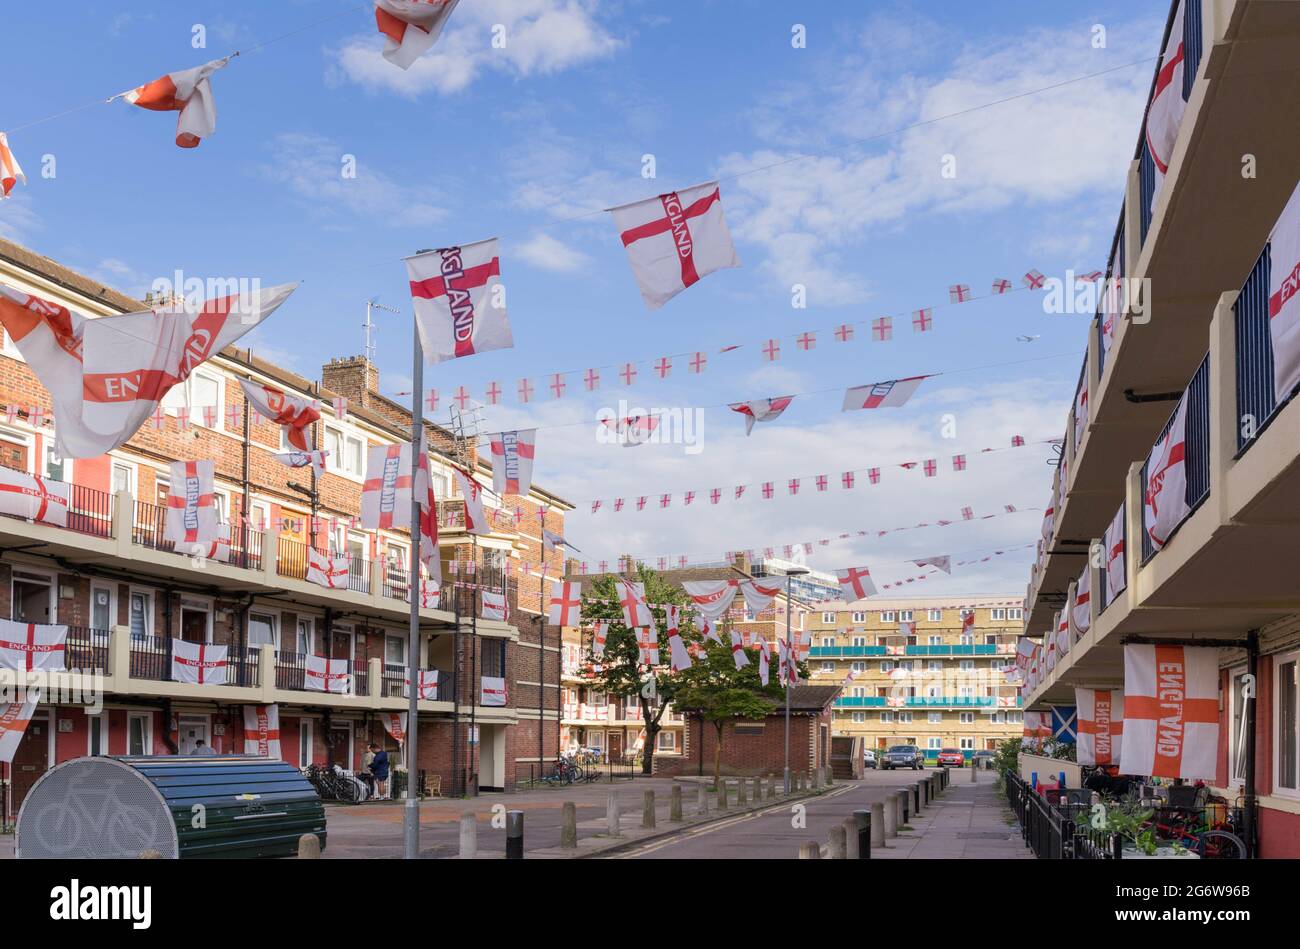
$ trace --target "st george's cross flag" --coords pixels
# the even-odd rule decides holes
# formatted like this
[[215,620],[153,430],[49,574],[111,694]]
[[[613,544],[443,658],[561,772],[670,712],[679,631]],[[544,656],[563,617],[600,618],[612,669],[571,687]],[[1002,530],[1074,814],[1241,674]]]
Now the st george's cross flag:
[[493,472],[493,489],[496,494],[503,497],[507,494],[526,497],[530,491],[535,455],[536,429],[500,432],[489,438]]
[[1126,587],[1127,580],[1125,552],[1126,541],[1125,506],[1122,504],[1103,535],[1103,552],[1106,581],[1106,594],[1104,606],[1108,606]]
[[502,622],[509,622],[509,607],[505,592],[484,590],[481,592],[482,606],[482,618],[486,620],[494,620]]
[[609,621],[596,621],[593,625],[593,630],[591,651],[594,658],[599,659],[603,657],[608,633]]
[[[1063,657],[1070,652],[1072,644],[1072,638],[1069,619],[1070,611],[1068,607],[1057,614],[1056,639],[1058,656]],[[1073,583],[1068,587],[1068,596],[1073,597]]]
[[311,450],[307,436],[308,427],[321,418],[318,404],[313,400],[291,394],[277,387],[258,383],[245,379],[239,379],[240,385],[249,403],[261,416],[282,427],[288,444],[299,451],[306,452]]
[[835,572],[841,591],[841,597],[848,602],[859,600],[875,595],[878,591],[871,578],[867,567],[853,567]]
[[277,759],[281,758],[278,704],[260,705],[243,705],[244,741],[243,754],[248,755],[262,756]]
[[382,55],[385,59],[404,70],[409,69],[412,64],[437,41],[447,21],[459,0],[374,0],[377,29],[386,39]]
[[581,597],[582,583],[574,581],[558,581],[552,583],[550,596],[547,603],[549,624],[565,627],[577,627],[581,622]]
[[67,625],[51,624],[39,624],[0,619],[0,668],[18,671],[62,671],[66,669],[66,646],[68,631]]
[[1117,766],[1120,761],[1124,716],[1124,694],[1120,689],[1099,690],[1075,688],[1078,725],[1076,748],[1078,764],[1085,766]]
[[28,726],[36,711],[39,703],[39,690],[26,690],[24,701],[0,704],[0,762],[11,765]]
[[0,467],[0,512],[44,524],[66,528],[70,499],[70,485],[64,482],[48,480],[6,467]]
[[649,309],[659,309],[670,299],[705,276],[718,270],[740,266],[725,220],[718,182],[714,181],[610,209],[644,301]]
[[427,467],[418,466],[413,480],[412,475],[412,451],[410,443],[370,446],[367,456],[366,477],[362,487],[361,506],[361,526],[367,530],[390,529],[409,526],[413,493],[426,506],[429,481]]
[[919,386],[929,376],[918,376],[897,380],[892,380],[846,389],[842,411],[901,406],[907,402]]
[[794,396],[783,396],[730,404],[729,408],[733,411],[742,414],[745,419],[747,436],[752,433],[755,422],[764,422],[773,420],[779,417],[792,402]]
[[312,547],[308,547],[306,581],[331,589],[349,589],[350,559],[347,554],[326,554],[318,551]]
[[457,467],[452,467],[452,473],[457,485],[464,508],[465,526],[466,532],[472,534],[488,534],[492,529],[485,514],[482,494],[483,488],[473,476]]
[[1273,229],[1270,239],[1271,266],[1269,292],[1269,323],[1273,350],[1275,399],[1278,405],[1286,400],[1300,383],[1300,185],[1292,194]]
[[398,743],[404,743],[406,739],[407,729],[408,712],[381,712],[380,719],[386,732]]
[[1215,778],[1219,729],[1218,648],[1131,643],[1124,646],[1124,737],[1120,758],[1121,774],[1191,780]]
[[325,471],[326,457],[330,454],[329,450],[311,450],[309,451],[293,451],[273,454],[276,460],[288,467],[295,468],[311,467],[318,478],[322,477]]
[[219,644],[195,643],[173,638],[172,643],[172,680],[178,682],[205,685],[223,685],[228,683],[228,646]]
[[749,659],[744,650],[744,644],[742,635],[733,629],[730,633],[730,646],[735,664],[736,669],[741,669],[749,664]]
[[1178,0],[1177,7],[1163,53],[1150,104],[1145,128],[1147,149],[1154,167],[1155,178],[1150,207],[1155,207],[1172,155],[1186,105],[1183,93],[1185,63],[1184,34],[1184,1]]
[[216,130],[216,107],[210,81],[211,75],[228,64],[230,56],[194,68],[168,74],[112,98],[122,98],[130,104],[153,111],[179,111],[175,142],[180,148],[195,148]]
[[715,621],[722,617],[730,607],[738,589],[737,584],[727,580],[704,580],[702,581],[684,581],[682,585],[696,611],[706,619]]
[[164,539],[173,543],[186,545],[182,553],[191,553],[190,547],[195,544],[207,547],[219,538],[220,525],[214,485],[214,463],[210,458],[198,461],[179,461],[171,463],[168,489]]
[[1155,443],[1147,460],[1144,499],[1143,524],[1154,550],[1162,549],[1175,529],[1187,515],[1190,509],[1187,503],[1186,430],[1187,397],[1185,392],[1180,400],[1172,422],[1163,436]]
[[500,273],[500,263],[497,239],[489,239],[460,247],[442,248],[406,258],[411,295],[425,360],[434,363],[494,350],[514,348]]
[[616,591],[623,614],[624,625],[629,628],[651,626],[654,622],[652,613],[646,601],[644,583],[630,581],[621,577],[616,577]]
[[1076,393],[1074,409],[1074,442],[1076,447],[1080,445],[1087,430],[1088,418],[1088,382],[1085,374]]
[[638,664],[654,666],[659,664],[658,640],[656,630],[652,625],[635,629],[635,634],[638,647]]
[[782,592],[783,586],[778,582],[767,582],[752,579],[740,581],[740,591],[744,597],[746,606],[756,617],[770,607],[776,595]]
[[716,629],[714,620],[701,616],[701,632],[705,641],[713,641],[719,645],[723,645],[722,639]]
[[670,668],[673,673],[679,672],[692,666],[690,655],[680,634],[680,622],[682,606],[671,604],[666,607],[666,633],[669,645],[670,661]]
[[61,306],[0,284],[0,322],[53,400],[56,419],[56,451],[63,458],[96,458],[125,443],[157,409],[160,401],[173,386],[187,379],[196,367],[266,319],[289,297],[296,285],[259,289],[207,301],[198,312],[174,311],[147,311],[88,319]]
[[[420,586],[420,609],[441,609],[441,567],[440,563],[437,578],[429,577],[423,577]],[[407,600],[409,604],[409,593]]]
[[304,689],[336,694],[352,694],[352,677],[348,670],[349,664],[347,658],[331,659],[310,654],[306,659],[304,675]]
[[[419,684],[417,698],[421,700],[437,700],[439,685],[439,670],[435,669],[430,670],[420,669],[417,674]],[[403,697],[409,698],[411,683],[407,677],[404,681]]]
[[761,684],[765,687],[768,685],[770,676],[770,647],[765,637],[759,636],[756,643],[759,655],[758,671]]
[[1070,621],[1077,634],[1082,635],[1090,629],[1091,620],[1090,567],[1086,564],[1074,586],[1074,595],[1072,604],[1070,608]]
[[16,158],[11,151],[6,134],[0,131],[0,201],[10,196],[13,187],[19,180],[26,184],[26,178]]

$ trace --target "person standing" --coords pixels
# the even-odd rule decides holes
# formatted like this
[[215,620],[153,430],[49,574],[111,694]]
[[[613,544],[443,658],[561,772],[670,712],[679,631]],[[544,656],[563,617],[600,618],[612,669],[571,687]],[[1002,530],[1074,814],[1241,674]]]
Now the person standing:
[[372,742],[369,749],[374,753],[370,765],[370,770],[374,778],[376,786],[376,800],[389,800],[388,790],[389,764],[387,752]]
[[361,765],[361,773],[360,775],[367,785],[372,799],[376,794],[375,779],[372,770],[372,764],[375,757],[375,746],[372,742],[367,748],[362,756]]

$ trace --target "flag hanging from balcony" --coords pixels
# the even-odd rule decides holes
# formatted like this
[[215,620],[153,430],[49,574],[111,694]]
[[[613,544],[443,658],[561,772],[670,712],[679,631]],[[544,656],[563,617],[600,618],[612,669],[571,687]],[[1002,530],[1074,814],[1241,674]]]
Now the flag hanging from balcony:
[[582,583],[574,581],[557,581],[551,585],[551,595],[548,601],[548,622],[553,625],[572,627],[580,625],[582,619],[581,610],[581,595]]
[[1186,425],[1187,396],[1184,392],[1168,430],[1154,445],[1147,461],[1143,519],[1145,529],[1154,550],[1161,550],[1174,530],[1188,514],[1190,509],[1187,502]]
[[66,625],[29,623],[0,619],[0,668],[18,671],[62,671],[66,669],[66,643],[69,629]]
[[508,703],[508,689],[505,677],[481,676],[481,691],[480,704],[485,707],[505,707]]
[[26,178],[16,158],[11,151],[6,134],[0,131],[0,200],[8,198],[16,182],[21,181],[26,185]]
[[494,350],[514,348],[500,273],[500,264],[497,239],[490,239],[458,247],[443,248],[406,258],[411,293],[425,360],[434,363]]
[[423,577],[420,587],[420,609],[441,609],[441,564],[439,563],[438,575],[436,578],[428,577]]
[[1124,694],[1119,689],[1103,690],[1075,688],[1078,717],[1077,762],[1083,766],[1117,766],[1120,762],[1124,715]]
[[437,41],[446,23],[459,0],[374,0],[377,29],[386,39],[382,57],[404,70],[409,69],[412,64]]
[[705,276],[718,270],[740,266],[725,220],[718,182],[714,181],[610,209],[644,301],[649,309],[659,309],[670,299]]
[[731,649],[736,668],[741,669],[749,664],[749,659],[744,650],[744,645],[742,637],[739,632],[732,630],[730,636]]
[[666,633],[669,645],[671,669],[673,673],[679,672],[692,666],[692,661],[680,634],[680,620],[681,606],[671,604],[666,607]]
[[219,538],[220,526],[214,486],[214,462],[210,459],[197,461],[179,461],[171,463],[164,534],[164,540],[185,545],[182,553],[189,554],[193,545],[199,545],[203,550]]
[[328,659],[322,656],[308,655],[306,659],[304,674],[304,689],[335,694],[352,694],[352,677],[348,670],[349,663],[346,658]]
[[1072,645],[1069,617],[1070,610],[1068,606],[1057,614],[1056,641],[1058,658],[1068,654]]
[[1037,645],[1032,640],[1024,636],[1020,636],[1017,641],[1016,660],[1016,665],[1023,670],[1028,669]]
[[1108,606],[1126,587],[1125,547],[1126,543],[1125,508],[1122,504],[1104,533],[1103,540],[1105,562],[1106,592],[1104,606]]
[[485,514],[482,495],[483,488],[474,477],[458,468],[453,467],[452,472],[464,504],[465,528],[466,532],[472,534],[486,534],[492,531]]
[[240,385],[248,401],[261,416],[281,426],[288,444],[300,452],[308,452],[312,449],[308,441],[308,427],[321,418],[318,404],[313,400],[295,395],[273,386],[257,383],[247,379],[239,379]]
[[350,559],[347,554],[325,554],[308,545],[307,550],[307,564],[306,581],[331,589],[349,589]]
[[782,591],[781,583],[763,582],[752,579],[741,581],[740,590],[744,597],[747,609],[756,617],[770,607],[776,595]]
[[269,317],[289,296],[296,284],[258,290],[207,301],[199,312],[149,311],[88,319],[61,306],[0,284],[0,322],[53,400],[56,419],[56,451],[63,458],[97,458],[126,442],[158,408],[158,403],[173,386],[185,380],[197,366]]
[[398,743],[404,743],[406,739],[407,712],[380,712],[380,718],[386,732]]
[[681,585],[690,598],[695,609],[699,615],[707,620],[715,621],[723,616],[731,606],[738,588],[737,584],[724,580],[707,580],[703,581],[684,581]]
[[179,111],[175,142],[180,148],[193,148],[215,131],[216,119],[215,101],[210,82],[211,75],[228,64],[230,56],[194,68],[167,74],[160,78],[114,97],[123,99],[130,104],[152,111]]
[[1292,194],[1273,229],[1270,239],[1271,266],[1269,292],[1269,323],[1273,349],[1275,399],[1280,406],[1300,383],[1300,185]]
[[218,538],[211,543],[203,555],[205,559],[223,563],[229,563],[231,559],[230,527],[222,524],[219,528],[220,533]]
[[903,406],[920,385],[929,376],[919,376],[887,381],[867,385],[847,388],[842,408],[843,411]]
[[273,454],[276,460],[288,467],[294,468],[311,467],[318,478],[324,476],[326,459],[329,454],[329,450],[313,450],[311,451],[294,451]]
[[1085,565],[1074,587],[1073,603],[1070,609],[1070,618],[1074,628],[1078,635],[1086,633],[1090,628],[1091,619],[1090,586],[1090,566]]
[[1168,38],[1164,50],[1146,120],[1146,144],[1153,163],[1155,177],[1150,209],[1155,207],[1172,154],[1186,105],[1183,93],[1184,69],[1184,3],[1179,0]]
[[1219,731],[1218,648],[1130,643],[1124,646],[1124,737],[1120,758],[1120,772],[1128,775],[1215,780]]
[[173,637],[171,644],[172,650],[172,680],[176,682],[205,685],[224,685],[228,683],[228,646],[204,643],[193,643]]
[[1055,668],[1057,657],[1057,641],[1056,630],[1059,625],[1059,611],[1053,615],[1052,627],[1044,634],[1044,656],[1042,668],[1043,672],[1050,672]]
[[503,497],[507,494],[526,497],[530,490],[535,455],[536,429],[500,432],[490,437],[494,493]]
[[70,485],[60,481],[51,481],[6,467],[0,467],[0,513],[6,514],[53,526],[66,527],[70,498]]
[[1051,717],[1051,711],[1026,711],[1024,715],[1022,747],[1035,747],[1052,736]]
[[[419,682],[417,698],[421,700],[436,700],[439,686],[439,671],[435,669],[431,670],[422,669],[417,671]],[[410,678],[404,678],[404,686],[403,697],[410,698]]]
[[24,701],[8,703],[0,705],[0,762],[11,765],[28,726],[38,707],[40,695],[39,690],[29,689],[25,692]]
[[879,592],[872,581],[867,567],[852,567],[836,572],[836,577],[841,589],[841,597],[851,602],[867,598]]
[[509,622],[509,609],[507,600],[504,592],[487,590],[483,590],[481,594],[482,602],[482,618],[486,620],[494,620],[504,622]]
[[755,422],[764,422],[773,420],[779,417],[792,402],[794,396],[783,396],[730,404],[729,408],[733,411],[742,414],[745,419],[747,436],[751,434]]
[[624,623],[628,628],[652,626],[654,622],[652,613],[646,601],[644,583],[631,581],[621,577],[616,577],[616,589],[622,611]]
[[245,705],[244,710],[244,754],[254,754],[264,758],[279,758],[279,705]]
[[361,525],[366,530],[388,529],[409,526],[413,493],[425,506],[428,502],[429,482],[427,466],[418,466],[413,486],[410,443],[371,446],[368,451],[366,477],[362,487],[361,504]]
[[1074,441],[1076,448],[1080,445],[1086,432],[1088,421],[1088,386],[1086,373],[1076,392],[1074,411]]

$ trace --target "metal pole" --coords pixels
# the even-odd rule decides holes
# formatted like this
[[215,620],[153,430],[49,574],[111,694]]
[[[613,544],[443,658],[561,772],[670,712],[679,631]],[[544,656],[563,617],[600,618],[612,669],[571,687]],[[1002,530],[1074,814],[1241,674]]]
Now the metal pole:
[[[538,748],[538,764],[539,772],[544,766],[544,734],[545,712],[544,673],[545,667],[545,631],[547,618],[545,596],[545,546],[544,535],[540,535],[541,546],[539,589],[539,671],[538,687],[539,691]],[[544,514],[538,525],[544,531]]]
[[420,531],[421,499],[415,487],[417,470],[424,453],[422,402],[423,351],[418,326],[413,319],[413,350],[411,440],[412,497],[410,517],[410,550],[408,588],[411,588],[408,648],[408,679],[412,684],[409,689],[408,722],[406,731],[408,776],[403,814],[404,826],[404,858],[415,859],[419,853],[419,797],[417,792],[418,722],[420,619],[420,598],[418,594],[421,536]]
[[[784,734],[784,793],[788,796],[791,792],[790,747],[791,680],[790,670],[786,669],[785,673],[786,681],[785,689]],[[786,658],[791,658],[792,645],[790,636],[791,614],[791,593],[792,577],[787,573],[787,609],[785,634],[786,638]]]
[[[1243,822],[1244,840],[1247,858],[1256,858],[1254,843],[1257,799],[1256,794],[1256,761],[1257,711],[1259,642],[1257,630],[1251,630],[1247,636],[1248,670],[1252,684],[1251,698],[1244,699],[1244,710],[1246,718],[1246,753],[1244,781]],[[1229,715],[1232,706],[1229,699]]]

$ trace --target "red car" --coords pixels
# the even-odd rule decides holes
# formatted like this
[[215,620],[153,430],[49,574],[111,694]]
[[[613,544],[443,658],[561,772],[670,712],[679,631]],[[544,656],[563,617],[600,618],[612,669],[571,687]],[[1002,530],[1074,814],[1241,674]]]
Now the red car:
[[939,767],[949,766],[958,767],[963,767],[965,763],[965,757],[962,751],[958,749],[946,748],[940,751],[937,756],[937,763]]

